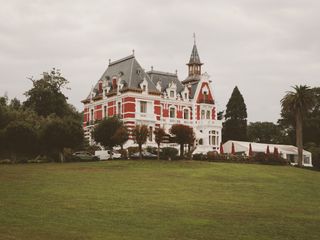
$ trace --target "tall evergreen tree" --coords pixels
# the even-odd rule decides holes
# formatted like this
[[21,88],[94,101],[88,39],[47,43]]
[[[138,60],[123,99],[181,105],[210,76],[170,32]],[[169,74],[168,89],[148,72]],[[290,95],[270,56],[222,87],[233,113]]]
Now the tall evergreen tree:
[[229,140],[238,140],[243,141],[247,140],[247,110],[246,105],[244,101],[244,99],[237,86],[233,89],[233,90],[232,94],[227,104],[226,112],[225,117],[225,121],[223,124],[223,132],[222,136],[223,138],[223,142],[225,142]]

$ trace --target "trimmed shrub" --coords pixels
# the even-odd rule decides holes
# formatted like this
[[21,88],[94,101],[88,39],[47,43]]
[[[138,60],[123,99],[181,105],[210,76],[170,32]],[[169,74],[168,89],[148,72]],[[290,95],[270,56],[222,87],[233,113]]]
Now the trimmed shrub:
[[206,155],[202,153],[197,153],[199,154],[193,154],[192,157],[193,160],[206,161],[207,159],[207,155]]
[[253,158],[253,161],[258,162],[264,164],[281,165],[287,165],[289,161],[279,156],[277,156],[273,154],[268,154],[261,152],[257,153],[256,153]]
[[168,147],[164,147],[163,149],[162,147],[161,157],[160,155],[161,159],[169,160],[172,160],[177,159],[178,150],[176,148]]

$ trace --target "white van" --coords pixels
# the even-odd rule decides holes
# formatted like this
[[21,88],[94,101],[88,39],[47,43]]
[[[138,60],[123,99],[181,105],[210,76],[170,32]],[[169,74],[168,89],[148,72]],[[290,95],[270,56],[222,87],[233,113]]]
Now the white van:
[[[100,151],[95,151],[95,156],[99,157],[100,160],[106,160],[110,159],[111,155],[111,154],[110,150],[98,150]],[[112,154],[112,159],[117,159],[121,158],[121,154],[115,151],[113,151]]]

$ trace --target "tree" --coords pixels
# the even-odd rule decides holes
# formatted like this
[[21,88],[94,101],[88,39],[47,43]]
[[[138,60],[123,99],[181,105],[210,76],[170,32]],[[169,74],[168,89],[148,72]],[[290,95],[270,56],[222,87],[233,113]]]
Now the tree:
[[233,90],[232,94],[227,104],[226,108],[225,121],[223,124],[223,131],[222,135],[223,139],[223,143],[229,140],[238,140],[243,141],[247,140],[247,112],[246,105],[244,101],[243,97],[239,90],[237,86],[233,89]]
[[193,145],[194,137],[194,133],[192,128],[188,126],[180,124],[175,124],[171,127],[170,132],[174,137],[174,141],[179,144],[180,144],[180,157],[182,158],[184,155],[184,144],[188,144],[190,146],[192,143]]
[[248,125],[247,130],[248,139],[250,142],[267,143],[284,143],[285,136],[279,125],[275,124],[271,122],[253,122]]
[[5,129],[3,138],[6,146],[7,146],[12,156],[14,163],[17,159],[17,155],[26,154],[26,155],[30,154],[34,152],[36,148],[38,140],[36,132],[31,125],[27,124],[26,122],[20,121],[14,121],[9,124]]
[[154,131],[155,137],[155,142],[157,143],[158,147],[157,153],[158,159],[159,161],[160,157],[160,145],[163,141],[166,134],[164,129],[160,127],[158,129],[157,127]]
[[21,104],[20,100],[19,100],[16,98],[15,98],[11,100],[10,103],[9,107],[15,110],[20,110],[21,106]]
[[71,111],[67,102],[67,97],[62,93],[62,89],[66,88],[68,82],[61,74],[59,70],[54,68],[48,73],[43,73],[43,77],[41,79],[37,80],[30,78],[32,82],[33,86],[30,90],[25,93],[27,99],[24,103],[24,107],[30,108],[34,110],[38,115],[43,116],[47,116],[53,113],[60,117],[63,117]]
[[101,121],[97,124],[96,125],[93,132],[93,137],[96,142],[100,144],[104,147],[110,149],[112,155],[112,150],[114,146],[119,145],[121,144],[122,138],[123,136],[119,137],[119,136],[120,135],[116,136],[118,129],[122,127],[123,123],[116,117],[110,117],[112,118],[107,118]]
[[295,128],[296,134],[296,144],[298,148],[298,166],[302,167],[303,153],[303,123],[304,115],[308,113],[308,112],[312,107],[314,103],[313,99],[314,95],[309,86],[303,85],[297,86],[293,86],[293,91],[288,91],[285,96],[281,100],[282,112],[289,114],[294,117]]
[[139,148],[139,152],[140,160],[142,159],[142,145],[146,143],[149,131],[148,132],[148,127],[145,125],[137,125],[133,128],[132,133],[132,134],[136,143],[137,143]]
[[125,142],[126,143],[129,137],[128,131],[126,127],[123,124],[118,127],[118,128],[115,132],[113,137],[112,137],[115,142],[115,144],[120,146],[121,148],[121,150],[123,150],[123,146]]
[[52,119],[48,118],[48,122],[43,126],[41,134],[41,140],[42,146],[46,152],[57,153],[59,154],[60,161],[64,163],[64,159],[63,150],[65,148],[76,148],[82,145],[84,138],[82,126],[75,120],[71,118],[67,118],[61,119],[62,118],[53,117]]

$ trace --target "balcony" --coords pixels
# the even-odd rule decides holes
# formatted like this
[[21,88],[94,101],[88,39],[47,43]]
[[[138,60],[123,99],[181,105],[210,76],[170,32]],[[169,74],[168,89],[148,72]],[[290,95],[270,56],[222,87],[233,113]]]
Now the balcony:
[[214,125],[217,126],[222,127],[222,121],[220,120],[204,119],[200,119],[202,120],[197,120],[196,123],[197,125],[204,126],[210,126]]
[[215,104],[215,101],[213,100],[211,100],[205,97],[201,98],[199,98],[198,101],[198,103],[213,104]]

